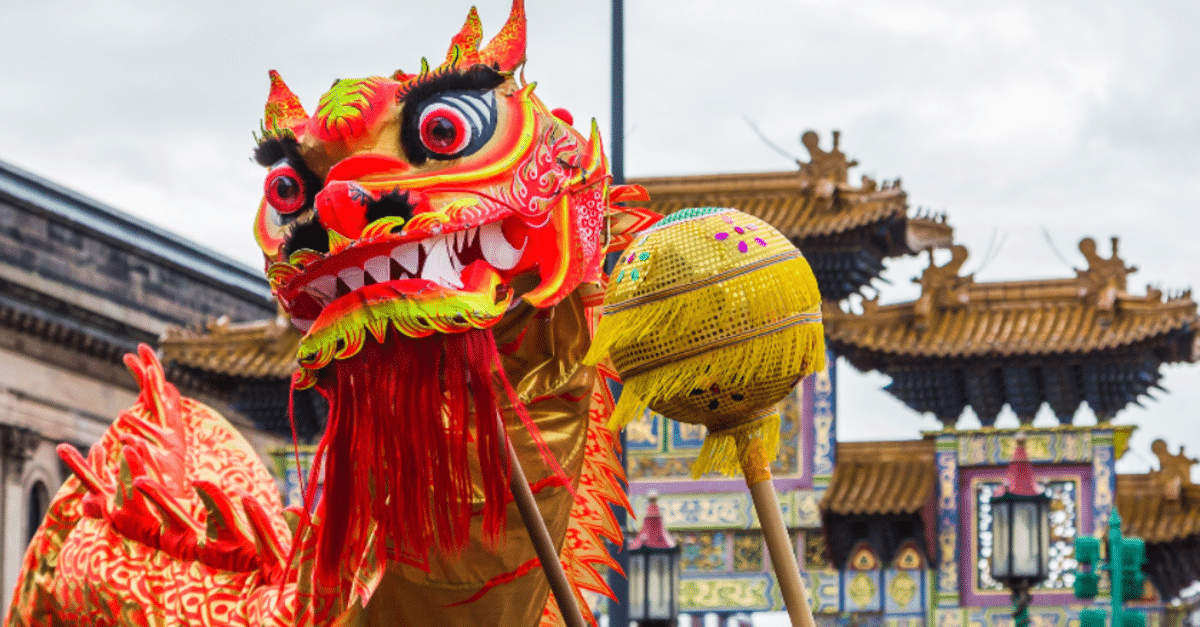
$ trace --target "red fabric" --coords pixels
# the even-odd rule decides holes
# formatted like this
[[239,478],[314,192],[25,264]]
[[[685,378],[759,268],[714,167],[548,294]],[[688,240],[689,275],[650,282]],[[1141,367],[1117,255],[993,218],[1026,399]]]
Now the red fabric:
[[[464,333],[414,338],[392,335],[383,345],[370,342],[356,356],[332,363],[321,384],[330,404],[330,419],[317,454],[325,453],[324,482],[316,568],[319,578],[334,579],[343,554],[361,556],[374,547],[376,556],[421,565],[430,546],[452,555],[468,542],[471,511],[470,441],[474,439],[485,499],[482,526],[489,537],[497,538],[504,527],[508,477],[506,447],[500,425],[497,398],[490,384],[497,351],[488,330],[477,330]],[[318,467],[314,466],[306,497],[311,502]],[[373,547],[366,546],[371,520],[377,525]]]

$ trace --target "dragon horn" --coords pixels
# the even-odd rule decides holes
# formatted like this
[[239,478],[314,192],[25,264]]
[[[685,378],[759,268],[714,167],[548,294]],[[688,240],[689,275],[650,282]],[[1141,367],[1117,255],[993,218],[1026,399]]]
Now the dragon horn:
[[526,18],[523,0],[514,0],[508,21],[500,31],[487,45],[480,53],[480,60],[484,63],[497,65],[501,71],[512,72],[525,61],[526,47]]
[[464,56],[472,56],[478,52],[478,47],[482,37],[482,26],[476,8],[471,7],[463,27],[451,40],[451,44],[447,54],[446,63],[451,65]]
[[286,85],[278,72],[270,69],[269,74],[271,86],[269,96],[265,106],[263,127],[265,131],[270,132],[277,129],[286,129],[298,134],[307,125],[309,118],[298,98]]

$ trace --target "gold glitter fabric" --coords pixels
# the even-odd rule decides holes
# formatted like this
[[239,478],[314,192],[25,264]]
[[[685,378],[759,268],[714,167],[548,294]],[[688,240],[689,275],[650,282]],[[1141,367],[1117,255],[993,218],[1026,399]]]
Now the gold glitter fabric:
[[699,475],[716,469],[733,475],[741,469],[738,452],[749,438],[761,438],[769,456],[774,459],[778,440],[778,415],[770,410],[804,375],[824,366],[824,344],[818,287],[807,261],[789,240],[763,221],[733,209],[701,208],[676,212],[643,232],[623,254],[612,274],[605,297],[603,315],[587,360],[592,363],[609,353],[625,385],[611,424],[622,427],[648,407],[672,419],[706,426],[710,432],[692,473]]

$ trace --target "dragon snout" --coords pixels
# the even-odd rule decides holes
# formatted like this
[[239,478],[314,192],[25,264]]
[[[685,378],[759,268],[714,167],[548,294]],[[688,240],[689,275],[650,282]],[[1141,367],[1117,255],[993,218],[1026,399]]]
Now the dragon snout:
[[367,224],[367,201],[370,195],[355,182],[335,181],[325,186],[316,196],[315,204],[320,222],[327,230],[334,231],[351,240],[357,239]]
[[315,204],[319,221],[327,230],[334,231],[351,240],[358,239],[367,225],[376,220],[386,217],[399,217],[407,221],[428,201],[421,192],[393,190],[385,193],[370,192],[354,181],[333,181],[317,194]]

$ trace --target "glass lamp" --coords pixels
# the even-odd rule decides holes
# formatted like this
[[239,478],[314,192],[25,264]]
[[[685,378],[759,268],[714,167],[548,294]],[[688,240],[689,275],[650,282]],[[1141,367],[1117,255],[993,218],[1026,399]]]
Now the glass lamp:
[[993,519],[993,551],[991,563],[991,574],[994,579],[1012,589],[1015,619],[1018,627],[1028,625],[1029,588],[1046,578],[1049,566],[1049,508],[1050,498],[1036,488],[1032,479],[1032,469],[1024,447],[1025,437],[1018,433],[1016,448],[1006,474],[1006,488],[1004,493],[991,499]]
[[629,618],[638,622],[639,627],[655,627],[673,625],[679,613],[678,602],[678,592],[680,573],[679,557],[681,549],[664,529],[656,495],[651,492],[641,531],[629,544],[628,582],[629,586]]

